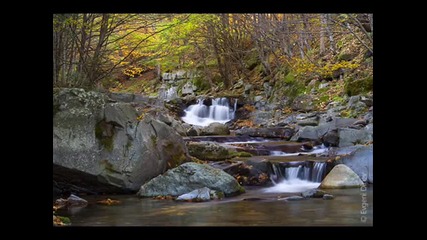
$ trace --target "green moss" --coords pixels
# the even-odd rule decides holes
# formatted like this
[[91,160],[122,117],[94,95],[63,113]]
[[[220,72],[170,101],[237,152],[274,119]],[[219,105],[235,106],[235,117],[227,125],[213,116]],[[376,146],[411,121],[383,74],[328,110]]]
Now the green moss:
[[153,135],[151,135],[151,138],[150,136],[153,146],[156,146],[157,144],[157,139],[158,141],[157,136]]
[[121,173],[115,169],[114,168],[113,164],[112,164],[107,160],[101,160],[101,164],[103,165],[105,170],[109,173]]
[[71,221],[68,217],[58,216],[57,216],[61,221],[62,222],[65,224],[69,225],[70,223],[71,225]]
[[251,153],[245,152],[232,152],[231,155],[233,157],[252,157],[253,155]]
[[291,84],[295,82],[295,78],[293,73],[291,72],[289,73],[285,76],[283,81],[287,84]]
[[201,77],[194,77],[192,81],[193,85],[197,87],[197,91],[201,91],[208,90],[209,88],[209,84],[206,80]]
[[114,142],[114,136],[112,133],[110,137],[106,134],[104,134],[104,127],[107,126],[105,122],[101,121],[102,122],[97,123],[95,127],[95,137],[99,140],[101,144],[106,150],[111,152],[113,150]]
[[245,193],[245,188],[240,185],[239,186],[239,190],[238,188],[239,193]]
[[345,84],[344,88],[345,92],[348,96],[352,96],[368,92],[373,90],[373,77],[371,76],[365,78],[357,80],[348,79]]
[[354,54],[348,53],[342,53],[338,55],[337,58],[338,61],[349,61],[353,59],[355,57]]

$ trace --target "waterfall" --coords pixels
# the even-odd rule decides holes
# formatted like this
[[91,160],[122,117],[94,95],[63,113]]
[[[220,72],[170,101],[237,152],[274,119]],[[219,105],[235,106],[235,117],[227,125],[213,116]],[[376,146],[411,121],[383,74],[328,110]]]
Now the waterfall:
[[285,169],[285,175],[287,180],[290,180],[297,179],[300,171],[301,170],[301,166],[297,166],[299,167],[290,167]]
[[323,178],[324,173],[326,168],[326,163],[324,162],[315,162],[313,168],[311,179],[311,181],[316,182],[321,182]]
[[327,162],[316,162],[304,161],[302,162],[295,162],[279,163],[273,164],[273,173],[270,178],[275,186],[265,189],[265,192],[302,192],[306,190],[318,187],[323,178],[326,173]]
[[181,119],[187,123],[200,126],[207,126],[214,122],[223,123],[223,124],[233,119],[236,110],[237,104],[237,100],[235,100],[234,106],[233,110],[229,105],[229,102],[227,98],[217,98],[212,100],[212,105],[208,106],[204,104],[204,99],[198,99],[196,104],[191,105],[186,109],[184,110],[185,116]]

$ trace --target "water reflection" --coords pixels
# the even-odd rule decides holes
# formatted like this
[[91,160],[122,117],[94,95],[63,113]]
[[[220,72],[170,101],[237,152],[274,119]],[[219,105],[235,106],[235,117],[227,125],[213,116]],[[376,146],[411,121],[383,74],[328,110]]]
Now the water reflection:
[[[335,196],[335,200],[311,199],[306,199],[299,201],[289,201],[277,200],[293,194],[264,193],[264,189],[248,189],[246,194],[224,200],[198,203],[176,202],[169,200],[139,199],[134,196],[109,196],[123,202],[119,205],[111,206],[97,205],[96,201],[101,197],[86,197],[90,205],[78,211],[68,211],[64,210],[60,214],[69,216],[73,226],[313,226],[357,226],[372,226],[373,192],[372,188],[368,188],[367,195],[368,206],[365,223],[361,221],[362,200],[359,189],[327,190]],[[246,198],[259,198],[259,201],[242,201]]]

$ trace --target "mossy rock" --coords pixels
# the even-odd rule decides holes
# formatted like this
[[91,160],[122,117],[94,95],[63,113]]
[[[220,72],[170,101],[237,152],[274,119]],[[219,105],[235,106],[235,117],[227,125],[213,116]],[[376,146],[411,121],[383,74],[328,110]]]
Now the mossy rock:
[[230,154],[234,157],[252,157],[253,155],[251,153],[242,151],[243,152],[233,152]]
[[338,61],[348,61],[352,60],[355,56],[355,54],[349,53],[342,53],[338,55],[337,58]]
[[373,90],[373,77],[371,76],[361,79],[355,80],[350,79],[346,81],[344,88],[346,94],[349,96],[360,95],[358,94],[366,93]]

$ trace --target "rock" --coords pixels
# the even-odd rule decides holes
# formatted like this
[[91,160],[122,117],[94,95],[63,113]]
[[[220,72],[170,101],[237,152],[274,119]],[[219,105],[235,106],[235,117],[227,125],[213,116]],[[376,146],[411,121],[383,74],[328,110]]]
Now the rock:
[[179,70],[175,72],[176,80],[184,79],[187,78],[187,72],[183,70]]
[[105,121],[107,123],[124,128],[125,128],[128,122],[135,122],[138,116],[136,111],[134,107],[133,107],[128,103],[109,103],[111,104],[106,104],[104,111]]
[[373,100],[372,96],[361,96],[360,101],[364,103],[367,107],[369,107],[373,106]]
[[134,101],[135,96],[134,94],[126,93],[119,93],[109,92],[107,96],[116,101],[129,103]]
[[242,79],[238,80],[238,81],[233,87],[233,89],[239,89],[243,87],[244,85],[243,79]]
[[302,197],[307,198],[322,198],[325,194],[325,192],[321,190],[317,189],[311,189],[301,193]]
[[213,161],[224,160],[232,157],[228,149],[221,145],[217,143],[213,142],[188,142],[187,145],[188,151],[190,155],[199,159]]
[[89,203],[86,200],[79,197],[73,194],[71,194],[67,199],[67,205],[70,206],[85,206]]
[[178,201],[197,201],[195,202],[209,201],[210,199],[210,189],[206,187],[202,187],[204,188],[197,189],[185,194],[181,195],[175,199]]
[[203,136],[214,135],[229,135],[230,133],[229,129],[227,125],[215,122],[210,124],[206,127],[202,128],[199,135]]
[[339,147],[344,147],[359,144],[365,144],[374,140],[372,134],[365,129],[360,129],[360,130],[348,128],[342,128],[338,130],[339,140]]
[[328,188],[351,188],[363,186],[364,184],[363,182],[356,173],[347,166],[343,164],[340,164],[335,166],[323,180],[320,185],[319,188],[325,189]]
[[187,82],[182,88],[181,93],[182,96],[189,95],[195,94],[194,93],[193,84],[191,82]]
[[254,98],[254,102],[258,102],[262,100],[264,97],[262,96],[255,96]]
[[186,131],[186,135],[189,136],[199,136],[200,134],[200,130],[201,132],[200,128],[196,127],[197,126],[193,126],[191,127]]
[[368,146],[361,146],[357,148],[349,154],[344,156],[340,158],[339,163],[342,163],[351,168],[364,182],[373,183],[373,144]]
[[245,84],[244,87],[244,93],[246,94],[250,94],[250,92],[253,88],[253,85],[251,84]]
[[309,140],[314,141],[325,141],[325,135],[326,137],[327,144],[337,145],[335,133],[334,132],[327,134],[332,131],[336,131],[340,128],[351,126],[358,119],[346,118],[335,118],[331,121],[322,123],[317,126],[306,126],[300,129],[296,135],[290,141],[305,141]]
[[311,95],[303,94],[304,95],[300,95],[295,98],[291,106],[292,110],[297,111],[308,112],[314,110],[314,105],[313,100]]
[[290,201],[297,201],[304,200],[305,198],[300,196],[294,195],[296,196],[290,196],[283,199],[283,200]]
[[265,168],[262,163],[247,162],[245,163],[241,162],[235,163],[230,163],[227,161],[223,161],[225,162],[215,163],[212,164],[213,167],[221,169],[225,172],[233,176],[241,185],[248,186],[263,186],[271,183],[269,176],[272,172],[271,168],[271,164],[269,161],[270,168]]
[[324,194],[323,197],[324,200],[330,200],[334,199],[334,196],[330,194]]
[[118,193],[138,190],[141,184],[173,167],[190,160],[184,141],[173,128],[147,114],[142,121],[138,121],[136,113],[129,103],[106,103],[104,94],[93,92],[87,92],[81,89],[61,89],[54,94],[53,139],[53,156],[54,180],[58,183],[66,183],[70,186],[75,186],[79,189],[92,193]]
[[318,119],[317,115],[316,117],[308,118],[302,120],[298,120],[297,123],[298,125],[303,126],[317,126],[319,122]]
[[329,146],[336,147],[337,147],[339,143],[339,138],[338,131],[336,130],[332,130],[328,132],[323,136],[323,137],[322,141],[326,147],[331,147]]
[[319,85],[319,89],[326,88],[326,87],[330,85],[329,84],[327,81],[326,83],[322,83]]
[[277,127],[275,128],[243,128],[235,131],[235,134],[239,136],[241,135],[244,136],[256,137],[275,138],[281,138],[287,140],[291,138],[294,133],[294,129],[287,127]]
[[166,195],[178,196],[196,189],[204,187],[210,188],[210,189],[223,192],[227,196],[237,195],[245,191],[232,176],[219,169],[216,169],[206,164],[201,164],[190,162],[182,164],[178,167],[169,170],[165,173],[152,179],[148,182],[142,185],[137,195],[141,197],[168,196]]
[[352,80],[350,79],[345,83],[344,87],[344,90],[348,96],[352,96],[360,94],[366,92],[372,91],[373,89],[373,78],[372,76],[361,79],[356,80]]

